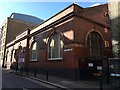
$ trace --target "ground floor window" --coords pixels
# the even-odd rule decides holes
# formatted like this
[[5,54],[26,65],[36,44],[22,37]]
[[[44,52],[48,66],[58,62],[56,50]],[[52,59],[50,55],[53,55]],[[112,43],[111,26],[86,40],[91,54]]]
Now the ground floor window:
[[95,32],[91,32],[88,36],[87,43],[88,52],[88,56],[94,56],[95,57],[102,56],[103,52],[103,42],[102,38],[99,33]]
[[30,50],[30,61],[37,61],[37,42],[33,42],[35,43],[32,43]]
[[53,33],[49,39],[48,48],[48,60],[51,60],[62,59],[63,43],[62,38],[60,33],[55,32],[54,35]]

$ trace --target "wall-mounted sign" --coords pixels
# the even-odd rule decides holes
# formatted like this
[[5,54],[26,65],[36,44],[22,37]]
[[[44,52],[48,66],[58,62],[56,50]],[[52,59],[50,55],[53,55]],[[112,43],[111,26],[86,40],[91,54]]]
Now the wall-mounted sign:
[[97,70],[102,70],[102,66],[97,66]]
[[74,49],[71,48],[69,49],[64,49],[64,51],[72,51]]
[[114,69],[115,68],[114,65],[110,65],[109,68]]
[[93,67],[93,63],[88,63],[88,67]]
[[111,72],[111,76],[113,76],[120,77],[120,74],[112,73]]

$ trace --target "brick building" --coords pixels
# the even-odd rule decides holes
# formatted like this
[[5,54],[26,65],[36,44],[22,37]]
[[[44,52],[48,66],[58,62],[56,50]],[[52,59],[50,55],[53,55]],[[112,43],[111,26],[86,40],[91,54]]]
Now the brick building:
[[[39,23],[43,21],[43,20],[36,17],[24,14],[16,13],[12,13],[9,18],[8,16],[7,18],[4,22],[1,28],[1,33],[0,42],[1,40],[0,49],[0,57],[1,65],[2,67],[4,63],[5,53],[6,52],[5,49],[7,44],[14,40],[16,36],[25,31],[26,28],[32,28],[38,24]],[[8,63],[9,65],[9,62]]]
[[40,24],[32,30],[28,29],[17,37],[20,37],[7,45],[6,52],[6,62],[9,58],[11,60],[11,64],[14,60],[17,64],[19,68],[24,67],[25,70],[33,71],[35,70],[40,73],[46,73],[46,70],[49,74],[74,79],[93,79],[94,77],[94,73],[99,72],[99,70],[102,70],[104,75],[105,79],[107,79],[108,71],[108,58],[112,57],[111,31],[109,25],[108,18],[108,14],[107,16],[108,11],[107,4],[88,8],[83,8],[75,4],[72,4],[63,10],[47,20]]
[[119,13],[120,9],[120,1],[119,0],[115,2],[111,1],[113,0],[107,0],[109,1],[108,6],[110,16],[111,24],[112,38],[112,46],[113,48],[112,49],[114,57],[120,57],[119,52],[119,48],[118,50],[119,46],[118,42],[119,40],[119,33],[118,35],[119,31],[118,26],[120,26],[120,11]]

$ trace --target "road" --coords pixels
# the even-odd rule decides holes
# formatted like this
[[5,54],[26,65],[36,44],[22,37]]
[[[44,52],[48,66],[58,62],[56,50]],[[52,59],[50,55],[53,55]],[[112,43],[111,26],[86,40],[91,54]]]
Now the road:
[[3,70],[2,75],[2,87],[3,89],[1,90],[5,90],[9,88],[11,90],[20,90],[18,89],[23,90],[44,90],[42,89],[48,90],[52,90],[57,88],[51,85],[47,84],[46,84],[42,82],[37,81],[29,78],[19,76],[12,73],[10,73],[6,70]]

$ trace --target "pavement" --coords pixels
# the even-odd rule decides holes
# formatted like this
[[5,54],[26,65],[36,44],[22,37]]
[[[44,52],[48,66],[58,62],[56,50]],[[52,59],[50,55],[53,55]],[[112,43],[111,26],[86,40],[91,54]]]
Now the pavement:
[[35,75],[34,73],[30,73],[29,71],[29,73],[23,72],[22,73],[19,71],[16,72],[15,70],[9,70],[10,73],[12,73],[22,76],[30,78],[35,80],[49,84],[65,90],[75,90],[73,89],[77,90],[75,89],[82,90],[87,89],[85,90],[89,89],[87,90],[120,90],[120,88],[114,88],[110,86],[112,85],[108,84],[107,84],[103,82],[102,87],[100,86],[100,82],[98,81],[93,81],[79,80],[75,81],[75,80],[64,79],[59,77],[53,76],[47,75],[49,76],[47,76],[43,74],[37,74]]

